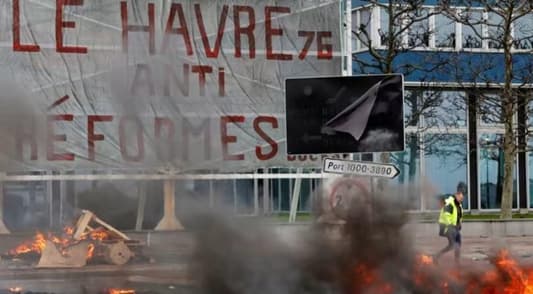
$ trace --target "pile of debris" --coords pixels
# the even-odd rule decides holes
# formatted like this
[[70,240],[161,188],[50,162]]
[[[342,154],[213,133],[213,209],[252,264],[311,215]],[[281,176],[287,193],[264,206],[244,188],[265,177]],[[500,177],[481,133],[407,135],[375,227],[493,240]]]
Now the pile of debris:
[[140,254],[142,245],[140,241],[130,239],[128,236],[113,227],[100,219],[91,212],[84,209],[73,227],[66,227],[62,235],[58,236],[50,233],[46,235],[42,233],[38,232],[32,240],[23,243],[8,252],[1,257],[5,259],[24,258],[39,258],[36,268],[72,268],[85,266],[89,261],[102,262],[115,265],[123,265],[127,263],[135,256]]

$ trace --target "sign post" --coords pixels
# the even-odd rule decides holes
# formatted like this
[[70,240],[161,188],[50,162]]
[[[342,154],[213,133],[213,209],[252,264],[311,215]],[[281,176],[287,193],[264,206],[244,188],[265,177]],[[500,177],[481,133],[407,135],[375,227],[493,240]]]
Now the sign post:
[[[294,223],[296,220],[297,213],[299,200],[300,196],[301,187],[302,179],[300,178],[296,178],[295,181],[295,185],[292,196],[290,210],[289,219],[289,223]],[[297,173],[302,173],[302,169],[300,167],[297,171]]]
[[396,166],[389,164],[382,164],[369,162],[365,162],[342,160],[327,158],[324,161],[323,170],[324,172],[340,174],[350,174],[364,176],[379,177],[391,179],[395,178],[400,172]]
[[4,209],[3,205],[4,201],[4,182],[2,181],[0,181],[0,234],[9,234],[10,232],[7,228],[4,223],[3,217]]

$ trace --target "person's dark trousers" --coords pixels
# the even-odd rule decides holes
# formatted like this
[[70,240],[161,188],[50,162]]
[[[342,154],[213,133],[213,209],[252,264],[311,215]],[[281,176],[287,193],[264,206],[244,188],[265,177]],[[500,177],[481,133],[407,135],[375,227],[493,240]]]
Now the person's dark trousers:
[[459,262],[460,258],[460,252],[462,241],[462,237],[460,232],[460,228],[458,229],[456,229],[455,242],[454,250],[455,260],[457,262]]
[[460,252],[461,242],[462,242],[460,233],[455,226],[449,226],[446,233],[445,234],[446,239],[447,237],[448,242],[447,246],[440,250],[435,257],[435,262],[438,262],[438,260],[441,256],[447,252],[451,251],[453,249],[455,254],[455,258],[456,262],[458,262],[460,257]]

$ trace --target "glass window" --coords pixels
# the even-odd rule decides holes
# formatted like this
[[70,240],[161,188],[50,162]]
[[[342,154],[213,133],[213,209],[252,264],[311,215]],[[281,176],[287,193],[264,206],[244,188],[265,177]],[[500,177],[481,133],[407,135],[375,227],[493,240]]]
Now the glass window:
[[467,121],[466,106],[466,95],[464,92],[452,91],[438,91],[432,92],[426,91],[424,95],[424,111],[425,127],[448,127],[463,128],[467,126],[466,121]]
[[[533,101],[529,101],[528,104],[527,108],[526,113],[528,117],[528,123],[527,127],[530,128],[532,128],[533,126]],[[531,99],[531,97],[529,97],[525,99]]]
[[211,191],[211,184],[214,182],[211,180],[201,180],[195,179],[197,180],[183,180],[183,189],[192,196],[196,199],[201,199],[202,201],[206,201],[206,204],[210,200],[210,196],[213,195],[214,197],[214,191]]
[[[479,164],[478,169],[479,187],[479,191],[481,203],[481,209],[497,209],[501,207],[501,203],[504,171],[504,157],[502,145],[503,135],[499,134],[480,134],[479,141]],[[513,173],[514,182],[513,180],[513,207],[517,209],[517,185],[516,164]]]
[[[408,134],[406,137],[406,146],[405,151],[399,152],[391,153],[391,162],[400,170],[400,174],[391,181],[392,185],[400,185],[400,188],[406,187],[406,189],[402,191],[400,196],[406,201],[407,201],[408,209],[416,210],[420,210],[420,196],[419,191],[413,190],[420,179],[420,157],[418,137],[416,134]],[[401,186],[404,184],[408,184],[410,185]]]
[[466,11],[461,14],[462,21],[469,24],[462,24],[462,48],[482,48],[482,43],[481,39],[482,31],[482,11]]
[[[277,212],[290,211],[290,200],[292,189],[292,179],[272,179],[271,191],[273,204],[273,210]],[[273,169],[274,173],[289,173],[291,170],[284,168],[279,168]]]
[[504,26],[502,17],[494,13],[488,13],[487,27],[488,33],[488,44],[489,48],[498,49],[504,48],[503,47],[504,34],[503,30]]
[[313,185],[313,180],[311,179],[302,179],[301,185],[300,198],[298,204],[298,211],[310,212],[312,209],[311,197]]
[[428,9],[420,9],[410,15],[409,22],[411,24],[408,33],[408,45],[411,47],[429,47],[429,34],[430,36],[429,24]]
[[502,102],[500,96],[496,94],[484,94],[479,97],[480,104],[479,107],[479,120],[481,125],[488,125],[503,124],[504,120],[502,108]]
[[380,39],[380,43],[382,46],[386,46],[388,41],[389,29],[389,24],[390,18],[387,9],[381,7],[380,12],[380,26],[378,30],[379,35]]
[[424,93],[419,90],[409,90],[404,92],[404,116],[405,126],[417,126],[419,123],[419,119],[420,119],[418,110],[421,107],[419,106],[421,98],[419,97]]
[[[48,229],[52,221],[51,209],[49,201],[46,191],[47,182],[8,182],[3,185],[4,201],[3,222],[12,232],[21,231],[28,231],[38,229]],[[70,184],[75,182],[66,182]]]
[[[457,186],[460,182],[468,183],[467,174],[467,134],[432,134],[424,136],[425,175],[432,188],[430,191],[423,191],[427,209],[434,210],[440,209],[439,198],[446,194],[452,194],[456,192]],[[468,209],[469,205],[468,188],[464,195],[463,208]]]
[[352,14],[352,19],[351,28],[352,34],[351,32],[352,50],[354,51],[359,49],[359,41],[357,35],[359,19],[358,21],[358,15],[357,11],[353,11]]
[[[394,46],[398,48],[402,39],[397,35],[401,26],[401,18],[395,18],[397,19],[392,26],[393,30],[392,37],[389,33],[390,17],[387,8],[380,8],[380,26],[378,29],[380,40],[380,44],[383,46],[388,46],[387,41],[388,43],[389,36],[393,38],[396,44]],[[397,11],[396,9],[393,11]]]
[[514,30],[514,44],[515,48],[520,49],[533,49],[533,26],[530,25],[533,23],[533,14],[527,14],[513,22]]
[[367,8],[360,10],[359,28],[358,29],[357,34],[359,37],[360,44],[360,48],[367,48],[369,43],[369,39],[371,36],[371,10]]
[[454,21],[442,14],[436,14],[435,17],[435,27],[434,31],[435,37],[435,43],[436,47],[441,48],[455,48],[455,39],[456,35],[455,30],[455,25]]
[[236,206],[236,210],[237,214],[252,214],[254,211],[254,203],[255,199],[254,182],[252,179],[235,179],[235,184],[236,202],[237,200]]
[[213,182],[213,186],[214,194],[217,203],[230,205],[236,207],[237,203],[233,180],[218,180]]

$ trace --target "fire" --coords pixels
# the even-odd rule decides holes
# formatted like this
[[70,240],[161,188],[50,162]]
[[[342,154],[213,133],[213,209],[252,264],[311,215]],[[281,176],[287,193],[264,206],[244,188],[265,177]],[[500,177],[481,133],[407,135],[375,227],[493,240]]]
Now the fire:
[[136,292],[135,290],[131,289],[109,289],[108,294],[135,294]]
[[363,264],[356,267],[356,274],[360,279],[362,282],[369,285],[375,282],[377,278],[377,274],[371,269],[367,266]]
[[435,264],[432,257],[427,255],[415,255],[412,267],[398,268],[397,277],[406,277],[411,281],[405,284],[396,285],[392,282],[388,282],[379,270],[379,267],[374,267],[364,264],[357,264],[353,269],[354,274],[349,293],[393,293],[405,291],[406,284],[415,293],[447,293],[484,294],[533,294],[533,269],[520,266],[518,262],[512,258],[507,250],[501,250],[492,261],[492,265],[487,270],[475,272],[464,267],[457,267],[447,270],[442,270],[449,267]]
[[94,255],[94,252],[95,248],[94,243],[93,245],[92,243],[88,245],[87,260],[91,259]]
[[394,293],[394,289],[392,285],[383,281],[382,277],[379,275],[377,270],[368,265],[364,264],[358,264],[355,269],[355,279],[359,285],[354,287],[353,292],[355,293],[359,293],[361,289],[365,289],[365,293],[371,293],[390,294]]
[[[22,243],[15,248],[8,251],[8,254],[12,256],[19,256],[30,253],[34,253],[41,254],[46,245],[46,241],[50,241],[56,245],[61,252],[66,253],[68,247],[74,245],[83,240],[98,241],[106,240],[110,239],[110,234],[103,228],[98,228],[85,235],[81,236],[80,240],[73,239],[74,233],[74,228],[70,227],[64,227],[62,236],[54,235],[50,233],[46,236],[42,232],[37,232],[33,239],[33,240]],[[91,242],[88,247],[87,260],[93,257],[95,249],[95,242]]]
[[69,226],[65,227],[64,230],[65,234],[69,236],[73,236],[74,234],[74,228]]
[[507,250],[501,250],[493,261],[494,268],[481,273],[473,274],[469,277],[457,270],[452,271],[444,274],[445,279],[441,287],[444,293],[447,293],[450,285],[465,285],[464,293],[471,294],[495,294],[499,293],[506,294],[533,294],[533,269],[529,269],[521,267],[516,260],[512,258]]
[[100,240],[100,241],[109,239],[109,233],[102,228],[101,228],[94,230],[89,233],[89,238],[93,240]]
[[421,264],[426,265],[434,264],[433,263],[433,259],[432,257],[427,255],[421,254],[418,258]]
[[[501,277],[499,280],[503,280],[504,282],[502,293],[511,294],[533,294],[533,269],[527,269],[521,268],[515,260],[511,258],[509,252],[506,250],[501,250],[497,258],[495,264]],[[492,286],[492,288],[498,289],[501,282],[494,278],[494,273],[485,277],[488,281],[489,284],[497,284]],[[500,282],[499,284],[495,282]]]
[[37,233],[32,241],[26,242],[25,242],[21,244],[15,248],[9,251],[9,254],[15,256],[32,252],[35,252],[40,254],[42,252],[46,245],[46,239],[43,233],[37,232]]

